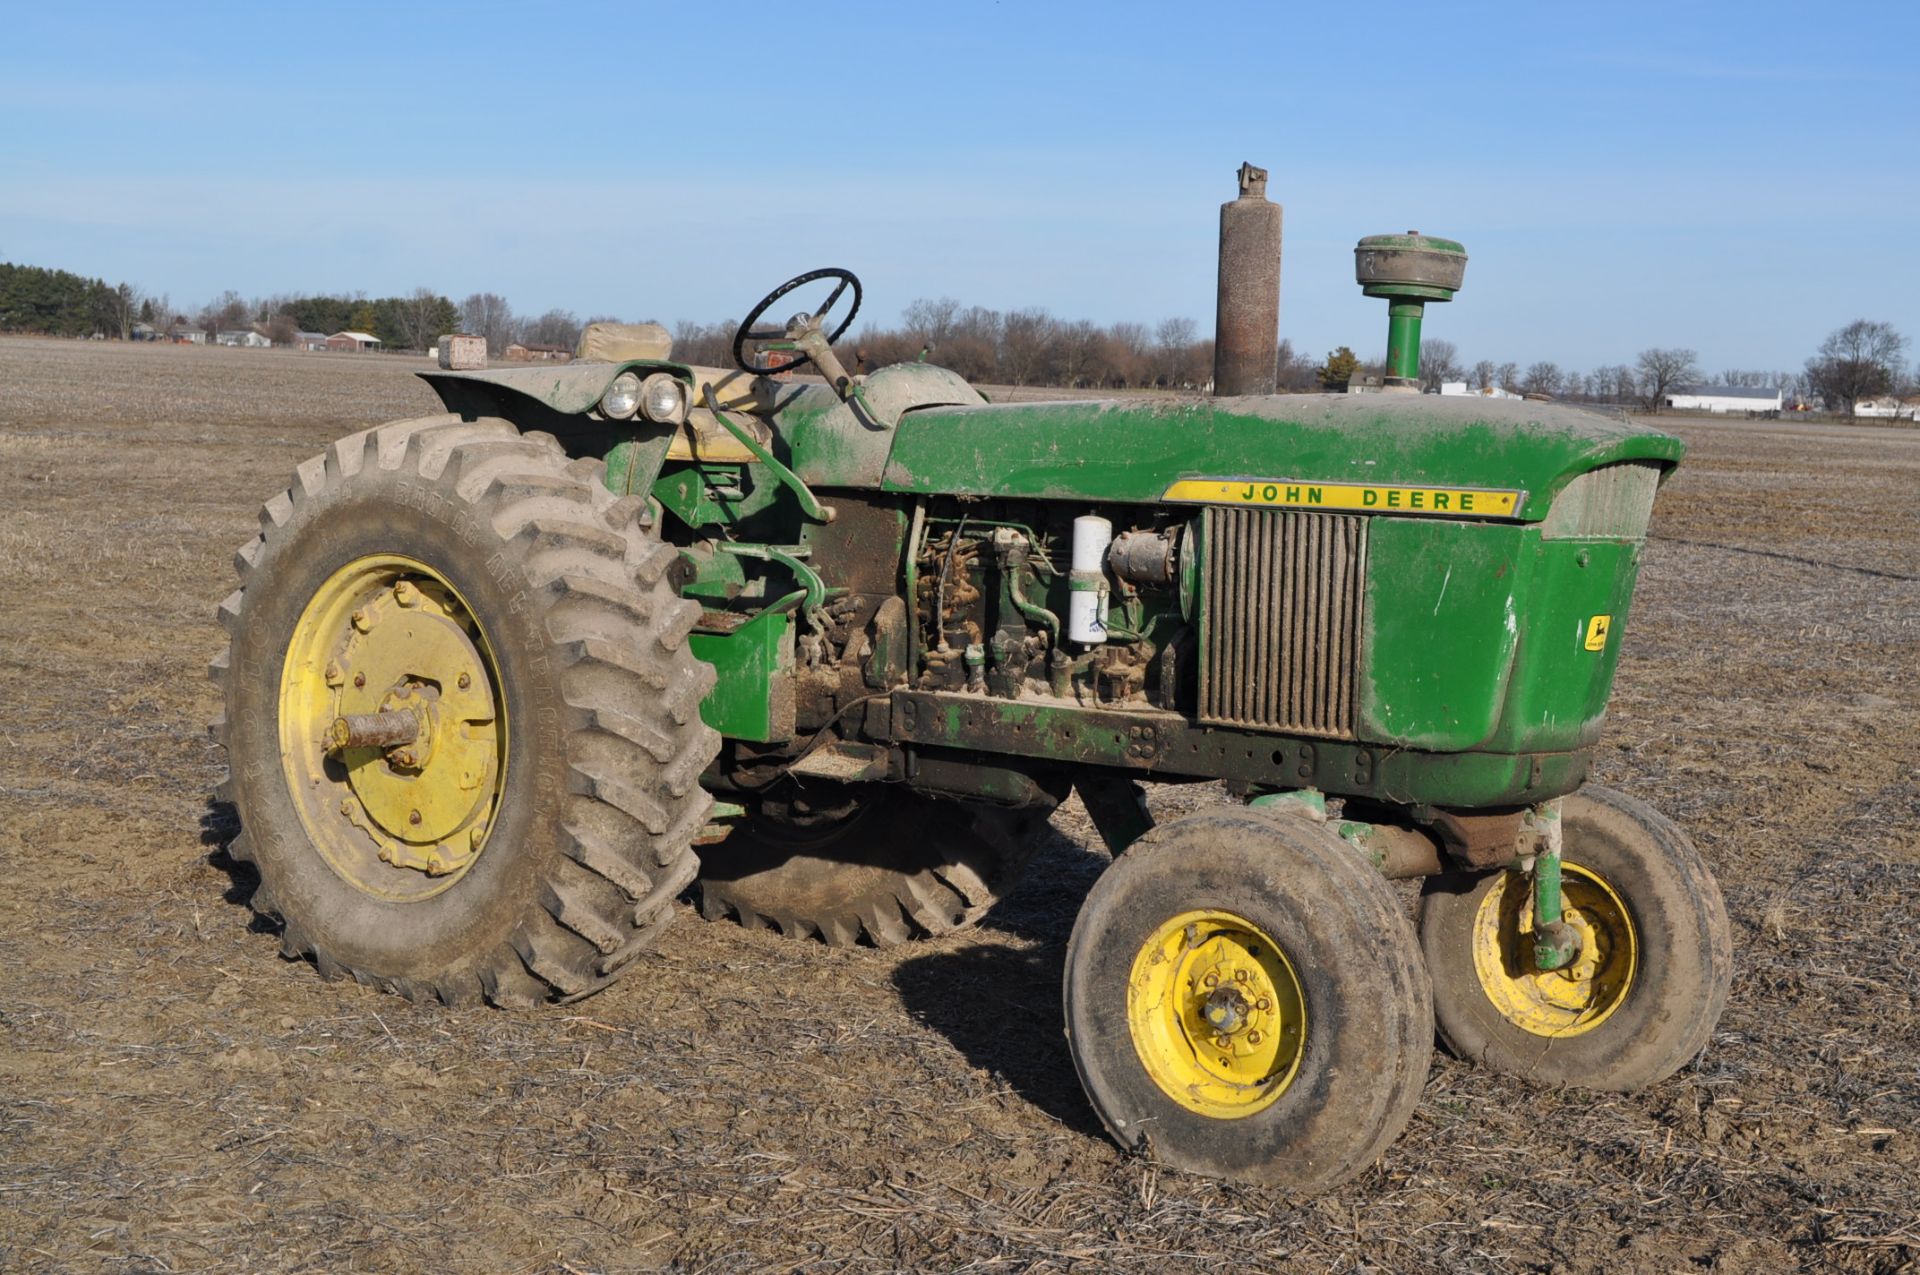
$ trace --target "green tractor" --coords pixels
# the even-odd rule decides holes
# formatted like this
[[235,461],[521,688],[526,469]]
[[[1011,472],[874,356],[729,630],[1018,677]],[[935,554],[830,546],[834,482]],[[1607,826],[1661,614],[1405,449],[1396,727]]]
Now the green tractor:
[[[1360,281],[1393,305],[1388,393],[991,404],[959,376],[924,360],[851,375],[833,350],[860,306],[860,283],[842,269],[800,275],[752,307],[726,369],[676,363],[657,325],[594,325],[569,365],[424,373],[448,411],[352,434],[299,466],[235,561],[242,584],[219,608],[232,642],[215,664],[239,831],[229,853],[258,867],[257,908],[282,918],[285,953],[416,1000],[516,1005],[589,996],[635,966],[691,886],[705,916],[840,945],[890,945],[969,926],[1016,884],[1056,805],[1076,789],[1114,857],[1084,903],[1065,954],[1065,1025],[1085,1092],[1118,1143],[1182,1169],[1315,1190],[1358,1174],[1402,1131],[1426,1079],[1435,1033],[1457,1055],[1547,1083],[1633,1090],[1673,1074],[1708,1042],[1730,983],[1728,923],[1709,869],[1677,826],[1631,797],[1583,785],[1601,727],[1655,492],[1683,452],[1675,438],[1559,405],[1401,395],[1416,371],[1420,305],[1452,296],[1466,258],[1451,241],[1395,235],[1362,242]],[[1245,797],[1156,825],[1141,784],[1222,781]],[[1392,880],[1424,877],[1416,924]],[[761,316],[804,299],[815,305],[764,329]]]

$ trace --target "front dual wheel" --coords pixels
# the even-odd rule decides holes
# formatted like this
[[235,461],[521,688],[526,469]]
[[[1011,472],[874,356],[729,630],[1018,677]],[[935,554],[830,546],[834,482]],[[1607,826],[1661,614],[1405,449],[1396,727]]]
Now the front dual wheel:
[[1427,1074],[1434,1037],[1429,984],[1408,918],[1389,882],[1323,824],[1248,808],[1192,815],[1156,828],[1134,843],[1097,882],[1080,913],[1067,951],[1065,1019],[1076,1068],[1097,1113],[1120,1144],[1187,1171],[1314,1191],[1342,1183],[1370,1165],[1405,1128]]
[[1564,968],[1540,972],[1533,963],[1531,880],[1517,869],[1429,878],[1423,892],[1418,926],[1422,951],[1433,981],[1436,1019],[1441,1040],[1458,1058],[1540,1082],[1621,1091],[1641,1089],[1676,1072],[1705,1047],[1727,1001],[1732,967],[1729,923],[1718,887],[1696,847],[1675,824],[1644,803],[1610,789],[1591,787],[1565,799],[1562,810],[1564,918],[1579,939],[1575,959]]

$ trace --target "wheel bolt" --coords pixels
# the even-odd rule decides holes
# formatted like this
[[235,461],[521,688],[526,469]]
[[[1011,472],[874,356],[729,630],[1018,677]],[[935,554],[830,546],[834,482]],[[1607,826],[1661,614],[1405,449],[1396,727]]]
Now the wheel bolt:
[[1256,1009],[1263,1012],[1270,1010],[1272,1007],[1271,999],[1263,996],[1256,1001]]
[[353,680],[355,688],[364,688],[366,681],[366,677],[364,673],[356,673]]
[[404,607],[411,607],[417,605],[420,600],[420,594],[416,587],[410,582],[404,579],[395,583],[393,587],[393,594],[398,604]]
[[471,684],[471,675],[464,671],[459,674],[457,681],[457,685],[460,689],[464,690],[469,688]]
[[[410,767],[415,765],[417,759],[412,750],[403,748],[394,751],[390,759],[393,765],[400,767]],[[418,822],[417,811],[413,822]]]
[[338,686],[344,679],[344,675],[339,665],[335,662],[329,661],[323,673],[324,682],[329,686]]
[[409,815],[409,823],[412,825],[419,825],[422,821],[422,814],[417,810],[412,810]]
[[1249,1032],[1247,1038],[1249,1044],[1254,1045],[1260,1044],[1263,1038],[1263,1034],[1256,1029]]
[[351,613],[350,619],[354,628],[363,633],[369,631],[372,626],[372,619],[364,609],[357,609]]
[[1249,975],[1247,970],[1243,969],[1235,969],[1234,974],[1235,980],[1243,983],[1248,981]]
[[1204,986],[1211,988],[1216,987],[1219,981],[1217,975],[1210,973],[1205,975],[1202,981]]
[[1230,1048],[1230,1042],[1228,1038],[1224,1036],[1220,1036],[1215,1038],[1214,1044],[1220,1049],[1225,1050]]

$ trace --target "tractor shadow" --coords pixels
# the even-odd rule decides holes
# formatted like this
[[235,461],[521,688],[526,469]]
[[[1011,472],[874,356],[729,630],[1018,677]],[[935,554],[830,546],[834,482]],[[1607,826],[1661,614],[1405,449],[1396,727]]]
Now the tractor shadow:
[[283,928],[279,920],[263,915],[251,905],[262,881],[253,864],[232,858],[227,849],[240,832],[241,826],[236,807],[209,794],[199,821],[201,845],[211,847],[205,857],[207,863],[226,875],[229,883],[222,893],[223,902],[249,910],[251,914],[248,929],[251,933],[279,935]]
[[982,929],[1027,941],[1012,945],[990,940],[969,947],[911,958],[896,968],[892,979],[905,1007],[917,1019],[946,1038],[972,1066],[992,1074],[1022,1098],[1071,1131],[1095,1137],[1105,1136],[1079,1085],[1065,1034],[1061,991],[1066,943],[1081,901],[1107,861],[1056,832],[1049,835],[1022,885],[982,921]]

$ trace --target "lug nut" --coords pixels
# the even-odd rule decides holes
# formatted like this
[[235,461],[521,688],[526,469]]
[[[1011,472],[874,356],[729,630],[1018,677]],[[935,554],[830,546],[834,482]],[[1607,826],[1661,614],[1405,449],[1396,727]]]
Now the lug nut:
[[366,677],[364,673],[356,673],[353,680],[355,688],[364,688],[366,681]]
[[472,829],[470,835],[470,843],[475,850],[479,849],[485,838],[487,827],[484,823],[478,823]]
[[420,598],[419,590],[410,582],[404,579],[395,583],[392,591],[397,603],[404,607],[411,607],[419,604]]
[[1235,969],[1234,974],[1235,980],[1243,983],[1248,981],[1249,975],[1247,970],[1243,969]]
[[351,613],[350,619],[354,628],[363,633],[369,631],[372,626],[372,620],[365,609],[357,609]]
[[1268,1011],[1273,1007],[1270,999],[1263,996],[1256,1001],[1256,1009],[1263,1012]]
[[1263,1034],[1256,1029],[1249,1032],[1247,1038],[1249,1044],[1254,1045],[1260,1044],[1263,1038]]
[[323,677],[326,684],[331,687],[337,687],[344,679],[344,674],[337,662],[329,661],[324,670]]
[[[1218,1049],[1226,1050],[1230,1048],[1230,1042],[1228,1038],[1224,1036],[1215,1037],[1214,1043]],[[1223,1062],[1227,1061],[1223,1058]]]
[[417,810],[412,810],[409,815],[409,823],[412,825],[419,825],[422,821],[422,814]]
[[[401,748],[393,752],[390,759],[393,765],[400,767],[413,767],[416,763],[416,757],[411,749]],[[414,822],[418,822],[417,811]]]
[[471,684],[471,675],[464,671],[459,674],[457,681],[458,688],[464,690],[469,688]]
[[1212,973],[1205,975],[1202,981],[1204,986],[1211,988],[1216,987],[1219,981],[1218,976]]

